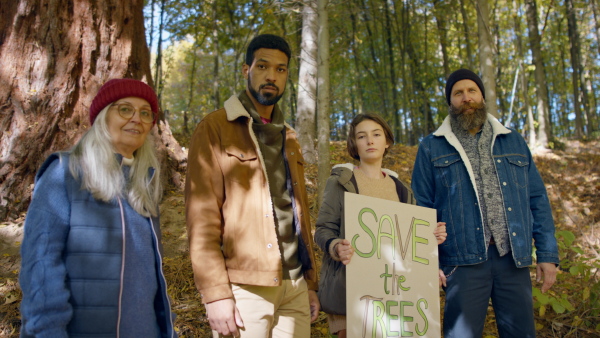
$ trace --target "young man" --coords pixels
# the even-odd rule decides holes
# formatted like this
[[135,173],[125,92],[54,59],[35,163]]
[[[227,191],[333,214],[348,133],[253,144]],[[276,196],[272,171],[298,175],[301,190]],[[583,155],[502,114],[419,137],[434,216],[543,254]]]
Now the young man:
[[291,51],[286,41],[280,37],[266,34],[255,37],[249,44],[242,71],[247,83],[246,89],[226,101],[223,108],[209,114],[200,122],[193,135],[189,152],[186,186],[186,218],[195,283],[202,296],[214,336],[227,335],[246,337],[310,337],[310,323],[317,318],[319,307],[311,231],[303,169],[303,158],[294,130],[285,123],[284,116],[277,103],[284,93],[288,75],[288,67]]
[[532,264],[532,242],[535,243],[537,262],[537,282],[543,279],[542,292],[549,290],[556,280],[556,265],[559,261],[554,225],[546,190],[523,137],[514,130],[503,127],[492,115],[486,113],[484,87],[481,79],[470,70],[460,69],[450,75],[446,85],[446,96],[449,107],[449,115],[438,130],[424,139],[419,147],[412,178],[412,186],[418,205],[437,209],[438,221],[446,222],[447,240],[439,247],[440,275],[446,295],[444,314],[444,338],[482,337],[489,299],[491,298],[500,337],[535,337],[531,281],[528,266]]

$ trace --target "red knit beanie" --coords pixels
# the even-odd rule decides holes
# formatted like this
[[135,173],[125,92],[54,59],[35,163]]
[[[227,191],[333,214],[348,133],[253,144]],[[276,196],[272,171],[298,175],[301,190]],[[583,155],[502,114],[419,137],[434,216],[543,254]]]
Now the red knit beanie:
[[100,111],[110,104],[120,99],[127,97],[136,97],[144,99],[149,103],[154,114],[154,120],[153,125],[155,124],[158,117],[158,99],[153,89],[148,85],[142,81],[131,79],[112,79],[105,83],[100,89],[93,100],[90,109],[90,123],[93,124]]

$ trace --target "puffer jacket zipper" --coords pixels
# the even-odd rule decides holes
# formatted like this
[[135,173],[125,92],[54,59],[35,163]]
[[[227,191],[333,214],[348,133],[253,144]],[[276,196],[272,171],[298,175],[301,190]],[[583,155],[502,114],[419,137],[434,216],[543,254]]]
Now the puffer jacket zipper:
[[126,238],[125,219],[123,207],[120,196],[117,198],[121,212],[122,230],[122,259],[120,277],[119,297],[118,302],[118,314],[116,332],[116,337],[119,338],[120,336],[120,329],[122,306],[122,300],[124,280],[125,257],[126,247]]

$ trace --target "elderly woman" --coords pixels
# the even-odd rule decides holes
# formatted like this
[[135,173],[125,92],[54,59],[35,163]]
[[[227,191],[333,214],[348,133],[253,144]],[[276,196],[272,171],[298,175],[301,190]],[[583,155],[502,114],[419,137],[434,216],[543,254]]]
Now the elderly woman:
[[37,174],[33,198],[26,217],[24,238],[21,249],[22,261],[20,280],[23,296],[21,308],[22,318],[22,336],[51,337],[176,337],[162,266],[159,223],[158,219],[161,194],[158,163],[148,134],[156,122],[158,113],[158,100],[152,88],[140,81],[129,79],[115,79],[107,82],[101,87],[90,107],[90,128],[70,152],[52,154],[45,162]]
[[[328,314],[329,329],[332,334],[337,334],[338,338],[345,338],[347,334],[346,327],[346,273],[345,266],[351,262],[354,251],[349,240],[345,239],[344,208],[344,192],[348,192],[410,204],[415,204],[415,199],[409,186],[398,179],[398,174],[390,170],[382,168],[383,159],[394,142],[392,130],[380,116],[372,114],[359,114],[351,121],[347,142],[347,149],[350,156],[360,162],[357,166],[350,163],[333,166],[331,177],[327,181],[322,205],[320,209],[316,225],[315,241],[324,252],[319,287],[319,298],[323,311]],[[444,222],[439,222],[434,231],[438,244],[444,243],[447,234]]]

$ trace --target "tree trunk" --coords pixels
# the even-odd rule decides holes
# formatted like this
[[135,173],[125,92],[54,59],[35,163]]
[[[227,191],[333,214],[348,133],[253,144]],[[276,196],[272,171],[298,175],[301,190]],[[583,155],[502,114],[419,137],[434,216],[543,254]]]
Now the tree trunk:
[[[4,1],[0,13],[0,63],[2,67],[0,87],[0,220],[18,217],[28,206],[33,186],[34,175],[45,158],[54,151],[70,148],[89,127],[88,109],[99,87],[110,78],[128,77],[142,80],[152,85],[149,51],[145,41],[143,10],[144,0],[125,1],[111,0],[100,1],[82,0],[76,1],[60,0],[44,3],[34,0]],[[167,124],[160,121],[156,138],[161,162],[166,167],[168,156],[177,159],[171,163],[180,167],[184,160],[179,145],[172,137]],[[167,166],[165,176],[180,182],[179,176],[170,171]]]
[[197,45],[195,42],[191,50],[192,65],[189,77],[189,82],[188,95],[187,99],[186,108],[184,111],[182,131],[186,137],[190,135],[190,131],[188,125],[189,120],[188,115],[192,109],[192,104],[196,87],[196,72],[198,55],[197,52]]
[[499,114],[497,103],[495,65],[492,36],[490,28],[489,11],[488,0],[477,0],[477,8],[478,28],[479,42],[480,68],[482,76],[482,80],[485,88],[486,105],[489,113],[498,118]]
[[316,122],[315,118],[317,106],[316,100],[317,94],[317,39],[317,26],[318,16],[314,8],[315,4],[314,0],[305,0],[302,13],[302,34],[299,67],[298,92],[297,105],[296,127],[298,134],[298,139],[301,146],[305,160],[309,163],[316,163],[316,156],[314,143],[316,130]]
[[524,128],[523,129],[528,131],[528,141],[530,148],[534,148],[536,139],[535,127],[533,113],[529,100],[528,81],[528,71],[526,67],[524,67],[525,51],[524,43],[522,37],[523,33],[523,29],[521,25],[521,18],[519,14],[519,8],[521,5],[521,1],[515,1],[513,4],[513,17],[516,40],[516,46],[520,71],[519,78],[520,87],[523,100],[523,105],[526,112],[525,120],[523,124]]
[[548,94],[545,70],[542,54],[541,45],[541,38],[538,29],[538,18],[536,0],[525,0],[526,10],[526,14],[528,25],[530,47],[532,52],[532,57],[535,68],[534,72],[536,84],[537,107],[538,117],[537,147],[547,148],[548,144],[548,136],[546,128],[547,116],[549,113]]
[[[587,91],[585,87],[585,82],[583,78],[583,73],[579,37],[576,14],[572,0],[565,0],[566,11],[568,26],[568,31],[570,43],[570,52],[572,69],[573,97],[575,116],[575,137],[578,139],[582,139],[584,135],[584,125],[583,121],[582,110],[588,114],[588,121],[592,122],[587,107]],[[587,129],[589,135],[589,126]]]
[[322,202],[325,185],[330,173],[330,141],[329,94],[330,90],[329,75],[329,38],[328,15],[327,8],[328,0],[317,0],[318,10],[318,100],[317,104],[318,124],[318,183],[318,205],[320,206]]
[[163,75],[162,72],[163,69],[162,64],[162,48],[164,25],[164,19],[166,7],[166,0],[161,0],[159,18],[159,22],[157,44],[157,51],[155,63],[155,76],[154,74],[155,85],[154,85],[158,98],[160,105],[162,102]]
[[400,115],[398,99],[397,80],[396,63],[394,57],[395,53],[392,40],[392,28],[389,9],[387,5],[387,0],[383,2],[383,7],[385,10],[385,35],[389,68],[389,74],[390,86],[392,97],[392,115],[394,123],[392,127],[394,132],[395,139],[399,140],[403,132],[400,123]]
[[[444,80],[451,74],[447,49],[448,43],[448,38],[446,22],[447,13],[447,7],[444,1],[438,0],[434,0],[434,14],[436,19],[440,44],[440,48],[442,53],[442,57],[444,72]],[[469,45],[469,41],[467,39],[467,46]]]
[[221,101],[219,91],[219,61],[220,53],[219,36],[219,32],[217,13],[217,3],[216,0],[213,4],[213,15],[215,16],[213,22],[213,40],[212,42],[214,47],[213,66],[213,84],[212,93],[213,91],[212,99],[213,97],[214,110],[220,109],[221,105]]
[[465,0],[460,0],[460,5],[461,13],[463,24],[463,30],[465,39],[466,51],[466,58],[468,67],[472,70],[475,69],[474,54],[472,50],[471,42],[472,38],[470,32],[468,20],[469,16],[467,13],[465,6]]
[[598,49],[598,55],[600,55],[600,9],[598,8],[598,4],[595,2],[598,0],[591,0],[593,14],[595,27],[596,45]]
[[[360,74],[361,68],[360,66],[358,42],[357,16],[353,7],[353,11],[351,15],[352,27],[352,39],[351,43],[352,51],[355,57],[353,57],[354,65],[356,74]],[[357,94],[358,102],[355,106],[355,108],[352,113],[362,113],[364,105],[364,93],[361,82],[361,77],[357,76],[355,83],[356,90],[355,91]]]

